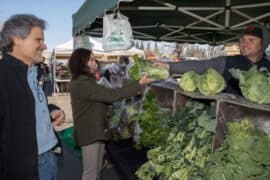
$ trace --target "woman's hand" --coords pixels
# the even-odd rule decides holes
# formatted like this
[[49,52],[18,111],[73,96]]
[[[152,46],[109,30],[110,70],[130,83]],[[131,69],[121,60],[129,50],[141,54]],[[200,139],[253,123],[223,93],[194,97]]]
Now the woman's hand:
[[146,85],[156,80],[157,79],[150,78],[146,75],[145,75],[139,80],[139,84],[142,85]]

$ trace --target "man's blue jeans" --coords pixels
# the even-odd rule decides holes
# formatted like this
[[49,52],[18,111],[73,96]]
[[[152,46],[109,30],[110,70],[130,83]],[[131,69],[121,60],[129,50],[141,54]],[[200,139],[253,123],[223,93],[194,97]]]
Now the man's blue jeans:
[[38,164],[39,176],[39,180],[57,180],[58,173],[56,172],[58,171],[57,166],[57,159],[53,151],[51,150],[50,150],[38,156]]

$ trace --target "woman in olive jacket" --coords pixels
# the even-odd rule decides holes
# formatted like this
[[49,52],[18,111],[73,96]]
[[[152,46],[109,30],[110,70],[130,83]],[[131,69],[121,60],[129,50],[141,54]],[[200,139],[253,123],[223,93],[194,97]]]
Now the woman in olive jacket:
[[153,80],[145,76],[138,82],[128,82],[124,87],[115,89],[105,87],[97,84],[94,75],[97,69],[97,65],[90,50],[80,48],[75,50],[70,57],[68,65],[72,76],[71,85],[71,102],[73,114],[75,143],[82,148],[83,170],[82,180],[94,180],[99,179],[100,171],[102,166],[102,162],[104,151],[104,142],[107,138],[106,131],[106,117],[108,109],[108,104],[112,103],[126,97],[131,97],[137,94],[140,90],[142,85],[146,85]]

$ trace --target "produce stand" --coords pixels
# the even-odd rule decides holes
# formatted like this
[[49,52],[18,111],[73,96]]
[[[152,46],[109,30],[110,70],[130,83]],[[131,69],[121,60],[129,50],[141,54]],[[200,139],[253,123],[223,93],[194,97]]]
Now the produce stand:
[[[188,99],[194,99],[208,104],[214,101],[216,102],[216,121],[217,119],[216,133],[213,139],[213,150],[217,148],[222,144],[225,137],[226,131],[226,123],[230,121],[238,121],[247,118],[258,127],[263,128],[266,132],[270,132],[270,105],[262,105],[250,102],[246,100],[242,97],[235,96],[230,94],[222,93],[218,95],[212,96],[204,96],[198,92],[192,93],[183,92],[179,87],[177,81],[173,80],[168,80],[166,81],[158,82],[151,84],[151,89],[154,93],[159,103],[162,107],[170,109],[174,113],[179,110],[184,106]],[[145,162],[147,161],[146,155],[147,149],[137,150],[134,148],[134,144],[131,139],[126,141],[114,142],[109,143],[107,147],[107,151],[115,164],[119,168],[119,172],[123,174],[126,179],[130,180],[137,179],[135,175],[136,170]]]
[[[109,156],[125,180],[133,180],[138,178],[135,175],[136,170],[144,163],[147,161],[146,153],[148,149],[143,149],[139,150],[135,149],[133,139],[127,140],[116,142],[111,142],[107,144],[107,148],[106,150]],[[151,85],[151,90],[155,95],[160,105],[164,108],[170,109],[173,113],[180,109],[184,106],[188,98],[192,98],[199,99],[207,101],[212,101],[218,99],[215,97],[207,97],[202,95],[198,93],[192,94],[186,93],[181,91],[176,81],[174,80],[168,80],[166,81],[156,82]]]
[[170,80],[170,81],[153,84],[151,88],[163,106],[172,107],[173,113],[182,108],[185,104],[188,99],[196,99],[200,101],[216,101],[217,104],[216,109],[216,116],[217,124],[215,137],[213,141],[213,149],[218,148],[222,143],[225,137],[226,131],[226,123],[230,121],[239,121],[245,118],[249,119],[253,123],[258,127],[263,129],[269,133],[270,131],[270,105],[266,105],[254,103],[248,101],[242,97],[237,96],[230,94],[222,93],[218,95],[210,96],[205,96],[198,92],[190,93],[182,91],[178,86],[177,81]]

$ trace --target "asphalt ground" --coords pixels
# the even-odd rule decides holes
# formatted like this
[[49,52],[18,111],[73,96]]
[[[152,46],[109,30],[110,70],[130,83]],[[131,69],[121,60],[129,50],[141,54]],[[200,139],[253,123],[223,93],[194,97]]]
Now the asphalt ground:
[[[64,144],[63,147],[63,155],[62,157],[58,157],[58,166],[59,176],[59,180],[81,180],[82,172],[82,162],[81,158],[76,155],[74,151],[70,149]],[[115,167],[109,167],[111,168],[104,167],[101,173],[101,179],[99,180],[124,180],[118,173]]]

